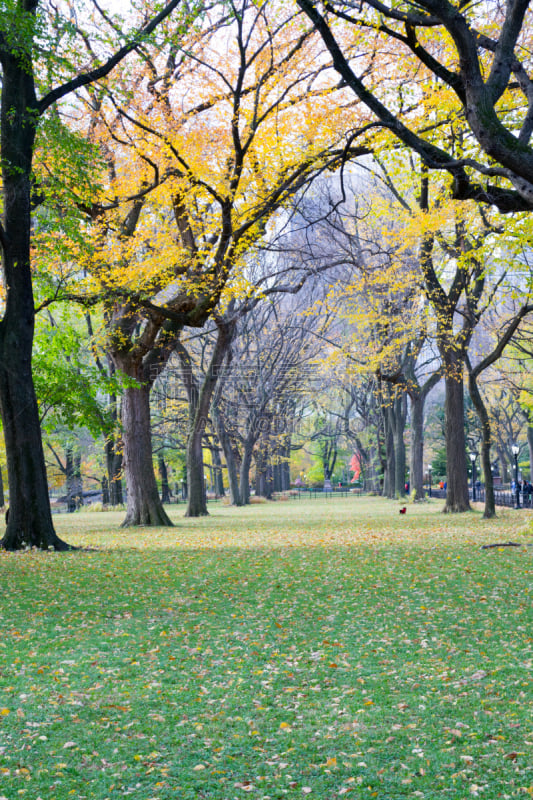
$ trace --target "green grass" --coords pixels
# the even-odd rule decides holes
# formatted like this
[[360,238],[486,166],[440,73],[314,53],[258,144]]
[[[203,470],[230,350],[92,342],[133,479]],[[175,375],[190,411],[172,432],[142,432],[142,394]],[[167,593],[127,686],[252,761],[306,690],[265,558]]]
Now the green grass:
[[483,543],[532,540],[530,511],[503,511],[496,521],[484,522],[479,511],[463,515],[442,515],[440,502],[408,507],[407,516],[398,516],[398,504],[371,498],[279,502],[237,510],[215,505],[206,519],[185,520],[174,506],[175,529],[120,531],[121,513],[81,513],[56,517],[58,533],[72,543],[93,548],[71,553],[0,554],[0,798],[41,800],[138,798],[142,800],[264,798],[403,798],[507,798],[533,795],[533,730],[531,676],[533,643],[531,600],[533,547],[480,550]]

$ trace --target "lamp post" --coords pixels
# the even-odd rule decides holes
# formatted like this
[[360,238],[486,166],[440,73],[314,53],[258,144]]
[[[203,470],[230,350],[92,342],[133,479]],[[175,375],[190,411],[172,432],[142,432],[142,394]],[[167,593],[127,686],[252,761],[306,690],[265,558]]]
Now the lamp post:
[[472,467],[472,499],[474,503],[476,500],[476,462],[477,454],[472,452],[469,455],[471,461]]
[[514,457],[515,467],[515,508],[518,509],[520,508],[520,492],[518,480],[518,463],[519,445],[513,444],[511,448]]
[[432,468],[431,464],[429,465],[428,466],[428,472],[429,492],[429,496],[431,499],[432,493]]

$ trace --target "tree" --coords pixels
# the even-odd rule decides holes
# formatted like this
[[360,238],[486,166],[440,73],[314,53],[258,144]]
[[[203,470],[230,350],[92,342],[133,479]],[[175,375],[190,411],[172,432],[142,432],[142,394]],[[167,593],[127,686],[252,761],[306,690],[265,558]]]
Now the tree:
[[[443,171],[451,176],[453,198],[464,200],[470,199],[495,206],[504,212],[533,210],[533,149],[530,143],[533,126],[533,93],[528,61],[521,57],[531,49],[531,16],[529,0],[511,0],[504,5],[491,4],[489,14],[485,5],[455,5],[447,0],[408,0],[402,4],[365,0],[356,6],[343,0],[316,3],[311,0],[296,0],[321,35],[344,82],[371,110],[377,123],[418,155],[427,169]],[[452,136],[438,138],[440,126],[453,120]],[[355,43],[359,44],[358,60],[350,63],[349,56]],[[388,62],[389,80],[385,81],[379,71],[384,61]],[[414,91],[416,111],[407,97]],[[396,81],[396,91],[390,91],[390,80]],[[367,69],[361,63],[365,55]],[[361,69],[356,73],[353,63]]]
[[[531,47],[527,0],[512,1],[487,16],[485,7],[470,5],[457,7],[446,0],[424,0],[399,6],[374,0],[365,0],[357,8],[342,0],[324,3],[323,14],[312,0],[296,0],[321,34],[342,79],[373,113],[377,124],[419,156],[423,171],[436,170],[451,176],[450,197],[494,206],[504,213],[530,211],[533,207],[533,151],[530,142],[533,126],[533,96],[531,79],[520,55]],[[448,486],[446,510],[459,511],[468,509],[467,480],[464,439],[459,422],[463,415],[462,376],[474,318],[479,315],[480,290],[485,268],[479,263],[476,277],[467,289],[463,277],[452,285],[447,297],[433,278],[432,256],[435,242],[434,233],[427,234],[421,248],[421,264],[430,301],[435,305],[439,324],[438,342],[445,369],[447,418]],[[459,336],[452,335],[453,317],[458,309],[452,298],[462,283],[467,292],[467,310]],[[357,75],[348,58],[355,41],[366,48],[367,70]],[[379,72],[379,65],[394,51],[396,58],[390,76],[398,92],[390,92],[390,85]],[[416,106],[404,100],[405,89],[416,94]],[[427,192],[422,188],[421,207],[427,211]],[[393,105],[390,98],[398,96],[399,102]],[[372,29],[372,37],[364,35]]]
[[[106,264],[100,255],[88,267],[92,276],[85,289],[87,303],[96,295],[106,297],[108,350],[118,368],[138,383],[125,391],[122,407],[128,508],[124,525],[170,523],[157,497],[150,440],[149,394],[155,378],[162,372],[185,327],[201,327],[215,315],[221,319],[231,298],[252,296],[255,290],[248,276],[247,256],[260,238],[267,234],[270,221],[313,176],[365,151],[344,134],[348,117],[357,125],[357,111],[351,102],[346,106],[336,80],[324,80],[319,37],[289,9],[242,0],[238,7],[214,6],[208,24],[194,31],[165,60],[145,47],[143,70],[135,75],[133,97],[129,70],[122,77],[123,95],[119,85],[112,87],[109,102],[92,101],[99,117],[88,127],[109,161],[109,178],[104,199],[93,211],[95,240],[106,243]],[[199,449],[202,435],[191,427],[197,454],[188,463],[200,463]],[[219,45],[223,35],[227,54],[222,58]],[[195,489],[189,479],[190,503]]]
[[[10,501],[9,522],[0,546],[11,551],[26,546],[64,550],[69,546],[55,534],[51,515],[38,409],[32,377],[31,362],[35,313],[31,269],[32,208],[38,191],[33,179],[33,160],[39,123],[58,101],[80,88],[103,78],[143,40],[179,5],[180,0],[171,0],[125,44],[117,47],[112,55],[99,60],[95,55],[93,68],[79,71],[71,50],[58,45],[59,25],[64,33],[71,28],[68,20],[58,11],[49,24],[38,0],[14,0],[2,4],[2,19],[0,23],[0,63],[2,71],[2,91],[0,115],[0,153],[2,176],[3,215],[0,230],[4,290],[6,294],[4,315],[0,323],[0,405],[6,446]],[[38,96],[38,88],[45,75],[54,75],[59,83]]]

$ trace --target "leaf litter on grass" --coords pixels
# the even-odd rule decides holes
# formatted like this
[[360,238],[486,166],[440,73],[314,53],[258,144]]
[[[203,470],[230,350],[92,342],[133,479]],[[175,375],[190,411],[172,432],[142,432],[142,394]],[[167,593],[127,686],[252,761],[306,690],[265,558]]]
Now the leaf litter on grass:
[[0,794],[63,800],[68,795],[99,799],[121,797],[157,798],[312,797],[445,798],[526,796],[533,785],[531,695],[531,551],[480,551],[479,546],[494,535],[524,536],[528,518],[505,517],[485,527],[479,515],[442,516],[435,507],[412,510],[398,525],[391,503],[349,499],[333,506],[322,501],[256,506],[242,515],[219,508],[208,520],[178,521],[178,529],[135,532],[126,534],[106,529],[106,515],[80,515],[79,542],[103,548],[95,553],[0,555],[5,602],[1,612],[0,667]]

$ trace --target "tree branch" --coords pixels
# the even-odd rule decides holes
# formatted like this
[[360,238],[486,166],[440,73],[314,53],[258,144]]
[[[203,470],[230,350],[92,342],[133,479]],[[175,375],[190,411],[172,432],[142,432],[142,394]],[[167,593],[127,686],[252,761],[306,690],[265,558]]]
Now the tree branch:
[[84,73],[48,92],[37,104],[37,111],[40,116],[52,105],[63,97],[81,87],[88,85],[105,77],[111,72],[113,68],[138,46],[141,41],[153,32],[155,28],[177,8],[182,0],[170,0],[160,13],[155,16],[151,21],[141,28],[136,37],[122,47],[101,66]]

